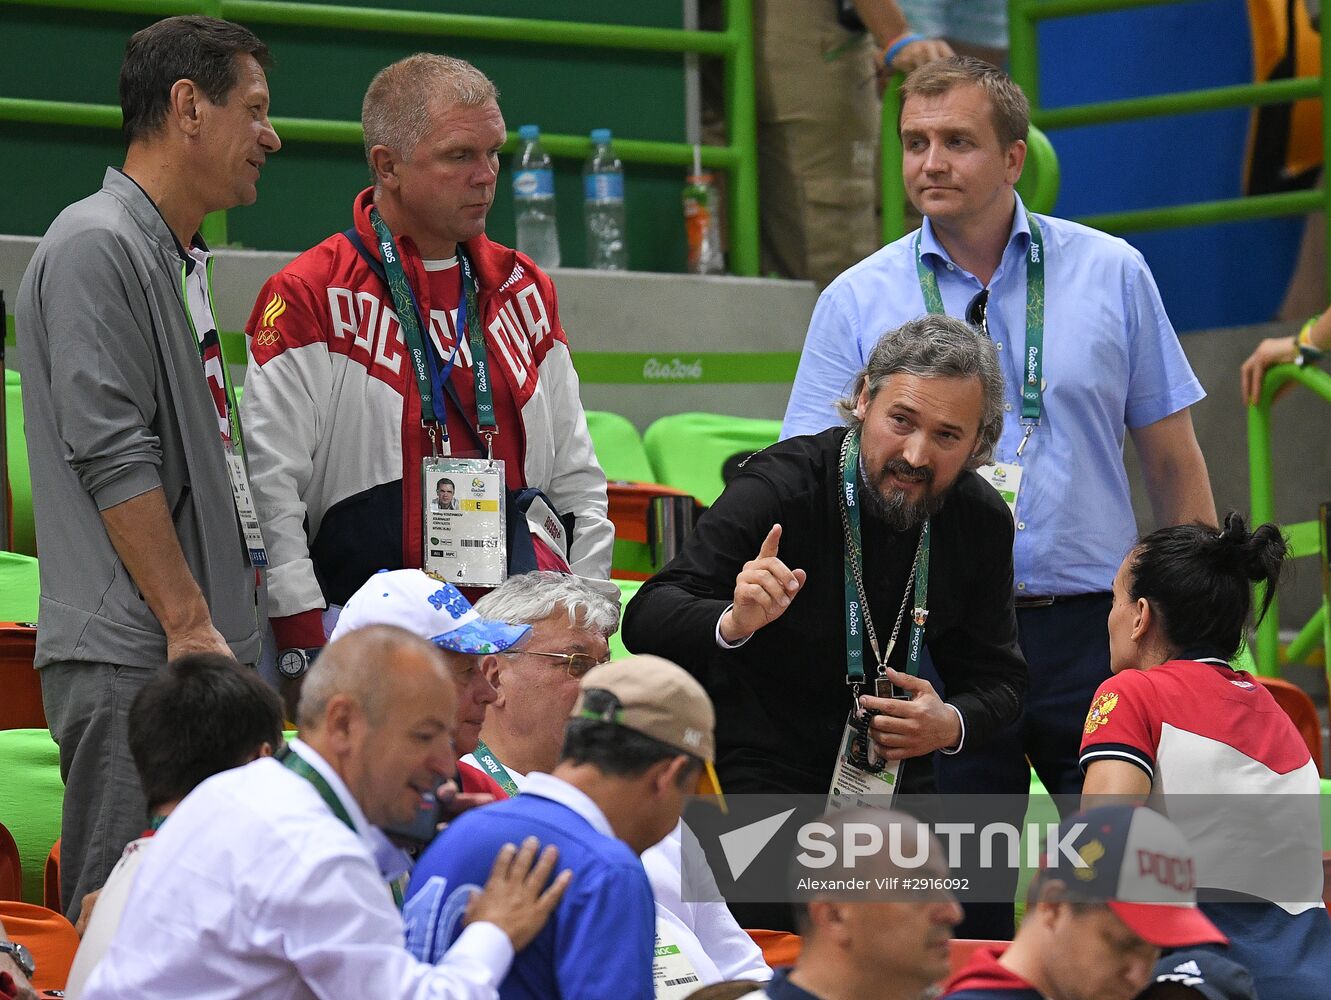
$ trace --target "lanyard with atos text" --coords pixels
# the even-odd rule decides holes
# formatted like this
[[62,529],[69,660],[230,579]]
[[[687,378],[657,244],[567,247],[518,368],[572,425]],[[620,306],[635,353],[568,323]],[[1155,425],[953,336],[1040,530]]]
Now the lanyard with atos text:
[[[1044,248],[1041,229],[1034,215],[1027,210],[1026,216],[1030,233],[1030,244],[1026,257],[1026,282],[1025,351],[1018,363],[1022,399],[1021,420],[1024,427],[1022,439],[1017,451],[1019,457],[1035,428],[1040,422],[1042,410],[1045,285]],[[925,263],[920,231],[915,238],[915,252],[918,278],[927,311],[931,314],[944,314],[945,310],[937,278],[929,265]]]
[[906,672],[913,676],[919,675],[925,628],[928,612],[927,601],[930,552],[930,519],[924,519],[910,576],[904,589],[902,606],[885,650],[880,652],[863,585],[863,560],[858,475],[860,462],[859,431],[850,431],[843,442],[840,465],[841,477],[840,506],[845,540],[843,564],[846,616],[846,681],[852,688],[853,699],[857,701],[861,685],[865,682],[864,637],[866,633],[876,662],[876,676],[883,677],[909,603],[913,599]]

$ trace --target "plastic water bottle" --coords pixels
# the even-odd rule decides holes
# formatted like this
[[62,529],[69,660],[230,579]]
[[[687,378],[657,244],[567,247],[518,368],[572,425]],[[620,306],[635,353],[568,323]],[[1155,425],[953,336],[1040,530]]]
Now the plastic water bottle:
[[539,126],[524,125],[519,128],[520,145],[515,158],[513,180],[514,209],[517,233],[517,249],[528,256],[542,269],[557,268],[561,261],[557,229],[554,190],[554,177],[551,159],[541,146]]
[[588,266],[597,270],[626,270],[628,266],[622,164],[611,147],[612,135],[610,129],[594,129],[590,135],[595,148],[584,168],[584,205]]

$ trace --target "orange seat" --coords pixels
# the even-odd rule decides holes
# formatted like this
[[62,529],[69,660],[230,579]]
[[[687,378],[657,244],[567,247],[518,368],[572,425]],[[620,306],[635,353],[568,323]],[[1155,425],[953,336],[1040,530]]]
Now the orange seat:
[[758,929],[744,931],[761,949],[766,964],[773,969],[794,965],[798,959],[801,952],[802,944],[800,936],[789,932]]
[[19,854],[16,842],[6,827],[0,822],[0,900],[21,900],[23,876]]
[[61,903],[60,868],[60,857],[61,839],[57,838],[48,856],[45,867],[43,892],[44,896],[44,904],[47,908],[63,913]]
[[0,689],[6,694],[0,701],[0,729],[47,729],[47,723],[44,713],[39,674],[33,667],[37,627],[29,623],[0,622]]
[[1011,943],[1004,941],[977,939],[952,939],[949,943],[949,969],[948,978],[954,975],[964,967],[970,960],[974,952],[984,947],[993,946],[1005,946]]
[[24,945],[32,954],[36,970],[31,985],[38,991],[64,989],[80,940],[72,924],[61,914],[41,906],[19,902],[0,901],[0,919],[10,939]]
[[1312,699],[1300,688],[1291,682],[1278,678],[1256,676],[1256,680],[1261,683],[1290,718],[1306,743],[1320,775],[1326,775],[1323,765],[1321,727],[1317,711]]

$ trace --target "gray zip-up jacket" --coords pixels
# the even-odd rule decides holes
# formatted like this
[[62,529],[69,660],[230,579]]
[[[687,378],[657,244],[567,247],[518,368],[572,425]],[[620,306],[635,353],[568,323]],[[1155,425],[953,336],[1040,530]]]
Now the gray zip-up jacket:
[[248,564],[232,496],[214,404],[201,365],[198,343],[183,301],[183,252],[155,206],[138,185],[117,169],[108,169],[101,191],[66,208],[52,224],[30,262],[19,291],[15,318],[41,577],[36,666],[66,661],[88,661],[153,667],[166,661],[165,633],[114,550],[98,512],[161,486],[188,566],[204,595],[214,624],[241,663],[255,663],[259,653],[254,570]]

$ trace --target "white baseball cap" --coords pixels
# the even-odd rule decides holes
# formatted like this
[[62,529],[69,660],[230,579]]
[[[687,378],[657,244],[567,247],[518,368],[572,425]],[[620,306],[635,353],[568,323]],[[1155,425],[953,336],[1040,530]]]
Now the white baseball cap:
[[517,625],[481,618],[455,586],[430,576],[418,569],[380,570],[355,592],[343,608],[329,642],[355,629],[371,625],[391,625],[400,627],[454,652],[477,655],[502,652],[515,646],[526,638],[530,631],[530,625]]

